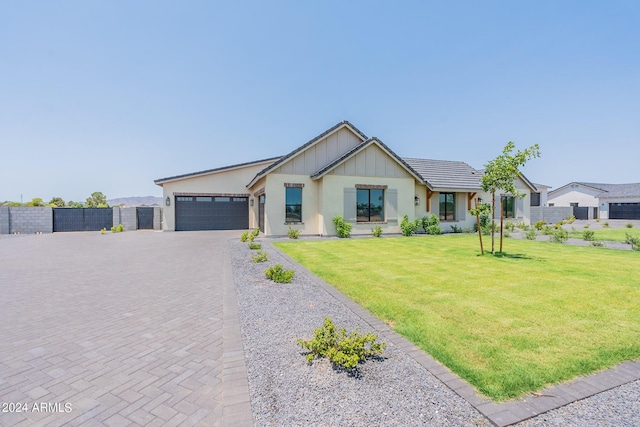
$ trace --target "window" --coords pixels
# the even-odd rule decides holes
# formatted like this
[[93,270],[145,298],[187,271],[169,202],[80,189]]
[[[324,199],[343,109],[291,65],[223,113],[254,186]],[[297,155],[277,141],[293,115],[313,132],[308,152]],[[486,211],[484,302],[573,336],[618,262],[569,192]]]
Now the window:
[[212,201],[212,197],[196,197],[196,202],[210,202]]
[[556,205],[553,203],[548,203],[549,208],[550,207],[554,207]]
[[384,222],[384,189],[369,189],[357,188],[357,222]]
[[504,218],[514,218],[516,217],[515,212],[515,198],[512,196],[502,196],[501,201],[503,213]]
[[186,202],[190,202],[194,200],[193,199],[192,197],[178,196],[176,197],[176,201]]
[[439,216],[440,220],[447,221],[455,221],[455,193],[440,193],[439,198]]
[[573,207],[578,207],[579,205],[579,203],[575,202],[574,203],[570,203],[570,206]]
[[215,202],[230,202],[231,198],[229,197],[215,197]]
[[531,193],[530,207],[531,206],[540,206],[540,193]]
[[286,194],[285,207],[285,223],[297,222],[301,222],[302,220],[301,210],[302,206],[302,188],[296,187],[285,187]]

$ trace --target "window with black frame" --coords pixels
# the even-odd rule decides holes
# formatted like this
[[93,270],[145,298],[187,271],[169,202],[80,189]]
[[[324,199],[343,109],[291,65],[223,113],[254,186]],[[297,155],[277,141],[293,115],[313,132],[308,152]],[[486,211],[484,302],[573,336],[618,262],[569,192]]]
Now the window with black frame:
[[357,188],[357,222],[384,222],[384,189],[367,189]]
[[302,222],[302,217],[301,213],[302,205],[302,188],[296,187],[286,187],[285,214],[285,222],[288,223]]
[[502,206],[503,212],[503,217],[506,218],[514,218],[516,217],[515,213],[515,197],[511,196],[502,196],[501,199]]
[[455,221],[455,193],[440,193],[439,200],[439,219],[442,221]]

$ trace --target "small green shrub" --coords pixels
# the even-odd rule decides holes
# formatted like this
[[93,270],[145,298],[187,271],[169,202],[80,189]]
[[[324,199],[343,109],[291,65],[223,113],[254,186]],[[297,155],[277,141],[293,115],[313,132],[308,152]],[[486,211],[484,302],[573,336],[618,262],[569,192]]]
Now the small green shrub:
[[595,221],[599,223],[600,222],[600,218],[596,218]]
[[451,225],[451,231],[454,233],[462,233],[463,231],[464,230],[460,227],[454,224],[455,225]]
[[256,236],[252,233],[250,233],[247,238],[248,242],[253,242]]
[[333,217],[333,221],[336,227],[336,233],[339,238],[349,238],[352,227],[352,224],[348,223],[349,222],[344,221],[343,216],[338,215]]
[[545,235],[552,235],[554,231],[554,227],[547,225],[546,224],[542,230],[542,234]]
[[110,229],[111,232],[115,233],[116,231],[116,227],[114,226],[113,225]]
[[374,237],[379,237],[381,236],[383,231],[381,227],[382,226],[376,226],[376,227],[372,229],[372,233]]
[[516,226],[516,224],[512,222],[505,222],[503,228],[508,231],[514,231]]
[[[112,226],[110,230],[114,233],[119,233],[124,231],[124,228],[122,224],[117,225],[119,226]],[[106,232],[106,229],[105,230]]]
[[402,235],[407,237],[410,236],[415,233],[417,229],[416,222],[414,221],[410,221],[408,216],[409,215],[405,214],[401,222],[400,226]]
[[555,230],[551,236],[551,241],[557,243],[564,243],[568,238],[568,231],[563,229],[564,228],[560,228]]
[[583,240],[588,241],[594,241],[595,239],[595,232],[590,230],[584,230],[582,234]]
[[106,232],[106,228],[102,228],[100,232],[101,232],[101,233],[103,236]]
[[473,233],[477,231],[478,230],[474,230],[474,227],[466,227],[462,229],[462,233]]
[[[444,233],[440,225],[440,220],[437,215],[431,214],[422,218],[421,223],[422,221],[422,226],[426,233],[432,235],[438,235]],[[454,230],[455,225],[451,225],[453,232],[459,232]]]
[[248,232],[244,232],[242,233],[240,238],[241,242],[246,242],[248,240],[249,234]]
[[252,261],[255,263],[268,261],[268,255],[267,253],[260,250],[257,250],[259,251],[252,255]]
[[250,242],[249,245],[249,249],[254,250],[261,250],[261,244],[259,243]]
[[529,240],[536,240],[536,238],[537,234],[535,229],[529,229],[525,234],[526,239]]
[[426,233],[430,235],[439,235],[443,233],[443,230],[437,225],[430,225],[432,226],[428,226],[426,230]]
[[590,228],[590,224],[587,224],[582,227],[585,229],[586,229]]
[[593,240],[595,241],[591,241],[591,246],[596,247],[605,247],[605,246],[604,242],[600,241]]
[[546,222],[541,220],[535,223],[534,226],[536,230],[540,231],[546,226]]
[[610,227],[609,222],[605,222],[604,224],[603,222],[603,228],[608,228]]
[[507,229],[503,230],[503,234],[502,232],[504,238],[510,238],[511,236],[511,232],[508,230]]
[[381,354],[386,346],[386,343],[377,343],[378,336],[372,333],[360,334],[357,328],[347,334],[345,327],[338,330],[330,318],[326,316],[323,326],[315,330],[313,339],[308,341],[300,339],[297,340],[297,344],[309,351],[306,357],[308,363],[312,363],[315,358],[327,357],[334,365],[349,370],[356,368],[359,363],[363,362],[368,358]]
[[566,217],[565,223],[569,224],[573,224],[571,223],[575,222],[576,218],[574,215],[570,215]]
[[301,230],[296,230],[292,229],[290,225],[288,227],[288,237],[291,239],[298,239],[298,238],[300,234]]
[[256,236],[257,238],[260,232],[260,229],[259,228],[255,228],[251,233],[251,235],[253,235],[254,239]]
[[625,243],[629,244],[631,245],[633,250],[640,250],[640,236],[634,236],[628,233],[625,233]]
[[265,270],[265,274],[267,278],[275,282],[282,283],[289,283],[292,281],[295,271],[293,270],[285,270],[281,264],[278,263]]
[[516,227],[524,230],[528,228],[528,226],[524,221],[520,221],[514,225],[516,226]]
[[626,228],[633,228],[633,224],[631,223],[627,223],[626,226]]

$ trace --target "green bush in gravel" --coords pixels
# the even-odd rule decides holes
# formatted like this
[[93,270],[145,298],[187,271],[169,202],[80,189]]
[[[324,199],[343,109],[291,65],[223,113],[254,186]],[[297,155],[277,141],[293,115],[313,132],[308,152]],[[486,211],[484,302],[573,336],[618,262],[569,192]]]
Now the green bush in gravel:
[[267,278],[275,282],[282,283],[289,283],[292,281],[295,271],[293,270],[285,270],[281,264],[278,263],[265,270],[265,274]]

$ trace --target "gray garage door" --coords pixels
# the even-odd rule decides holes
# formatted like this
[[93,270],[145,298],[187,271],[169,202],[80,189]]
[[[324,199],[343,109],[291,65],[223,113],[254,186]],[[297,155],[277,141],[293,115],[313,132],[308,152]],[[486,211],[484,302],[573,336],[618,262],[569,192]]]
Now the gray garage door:
[[640,219],[640,203],[610,203],[609,208],[609,219],[619,219],[636,220]]
[[175,209],[176,219],[176,231],[217,230],[223,230],[246,229],[249,227],[249,218],[248,197],[192,196],[177,196]]

